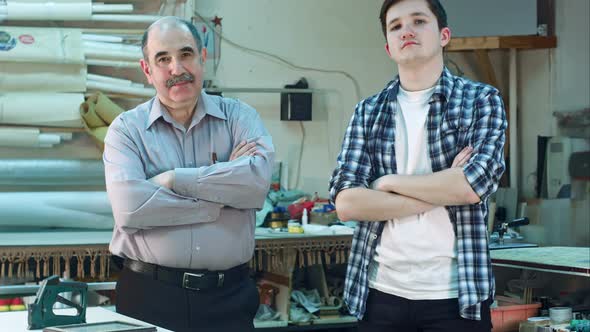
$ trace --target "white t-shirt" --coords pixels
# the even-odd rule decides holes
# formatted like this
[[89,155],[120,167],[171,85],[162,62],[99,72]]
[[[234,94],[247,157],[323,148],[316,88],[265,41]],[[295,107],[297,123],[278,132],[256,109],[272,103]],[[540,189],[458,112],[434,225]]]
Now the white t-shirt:
[[[371,265],[369,269],[369,286],[383,292],[414,300],[457,298],[458,292],[456,237],[447,210],[442,206],[424,213],[387,221]],[[412,92],[403,90],[400,86],[397,98],[398,102],[398,111],[396,112],[395,151],[398,174],[416,175],[433,173],[428,152],[427,130],[426,126],[428,113],[430,106],[428,102],[435,88]]]

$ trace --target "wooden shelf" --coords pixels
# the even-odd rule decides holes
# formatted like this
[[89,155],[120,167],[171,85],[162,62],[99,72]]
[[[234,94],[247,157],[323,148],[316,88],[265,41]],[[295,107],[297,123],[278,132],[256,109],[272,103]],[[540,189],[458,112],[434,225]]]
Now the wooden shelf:
[[446,46],[445,50],[450,52],[459,51],[486,50],[495,49],[534,49],[555,48],[557,45],[557,40],[556,36],[539,36],[531,35],[529,36],[497,36],[473,37],[451,38],[450,43]]

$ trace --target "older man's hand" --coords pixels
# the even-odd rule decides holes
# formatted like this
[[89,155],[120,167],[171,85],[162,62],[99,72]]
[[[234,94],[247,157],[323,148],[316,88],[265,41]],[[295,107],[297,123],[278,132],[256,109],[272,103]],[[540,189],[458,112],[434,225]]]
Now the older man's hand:
[[235,148],[232,152],[230,156],[230,161],[234,160],[242,156],[249,156],[254,155],[257,153],[256,144],[255,142],[248,143],[245,141],[241,141]]
[[149,181],[159,186],[165,187],[166,188],[172,190],[173,187],[175,182],[175,174],[174,170],[170,170],[165,172],[164,172],[153,177],[148,180]]

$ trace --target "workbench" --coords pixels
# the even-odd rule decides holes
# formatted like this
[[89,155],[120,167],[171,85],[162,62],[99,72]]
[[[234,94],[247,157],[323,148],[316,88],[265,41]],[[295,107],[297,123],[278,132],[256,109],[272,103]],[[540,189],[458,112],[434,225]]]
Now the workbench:
[[[86,319],[87,323],[92,323],[114,321],[120,321],[144,325],[153,326],[153,325],[120,314],[102,307],[88,307],[86,313]],[[27,330],[27,311],[13,311],[11,312],[0,312],[0,326],[2,327],[2,331],[18,332],[39,331],[44,330],[42,329]],[[70,314],[74,314],[76,310],[70,309],[56,309],[55,312],[61,315]],[[155,326],[158,332],[173,332],[170,330]]]
[[492,265],[555,273],[590,277],[590,247],[538,247],[536,248],[520,248],[491,251]]
[[[36,277],[43,278],[53,274],[62,275],[65,270],[69,269],[70,264],[66,264],[71,259],[76,259],[78,267],[76,273],[76,279],[87,277],[95,281],[114,280],[115,276],[110,275],[110,254],[108,247],[112,235],[111,231],[45,230],[41,231],[13,232],[0,232],[0,252],[1,270],[5,276],[18,276],[29,270],[29,264],[36,264]],[[291,289],[292,272],[298,267],[315,266],[334,264],[346,264],[353,235],[317,235],[264,232],[257,228],[255,243],[255,252],[250,264],[252,269],[275,281],[282,290],[280,304],[281,321],[254,323],[259,327],[267,327],[266,331],[324,330],[334,328],[354,328],[357,321],[348,317],[340,321],[336,319],[320,321],[313,325],[288,326],[289,301]],[[20,295],[34,292],[36,286],[19,285],[9,286],[0,286],[0,296]],[[115,288],[115,281],[106,281],[102,282],[88,282],[89,290],[111,290]],[[5,314],[0,312],[0,323],[4,320]],[[22,323],[27,319],[22,317]]]
[[[70,260],[75,259],[78,266],[75,274],[78,279],[88,277],[95,281],[108,280],[110,273],[108,246],[112,236],[112,231],[47,230],[42,231],[12,232],[0,232],[0,277],[23,277],[30,264],[35,264],[35,277],[42,278],[55,274],[61,276],[65,270],[69,275],[74,276],[74,271],[70,271]],[[277,271],[287,272],[293,269],[296,260],[300,267],[310,265],[319,264],[322,260],[328,264],[333,263],[346,263],[351,243],[352,235],[319,235],[276,233],[261,233],[257,229],[255,254],[250,264],[254,270]]]

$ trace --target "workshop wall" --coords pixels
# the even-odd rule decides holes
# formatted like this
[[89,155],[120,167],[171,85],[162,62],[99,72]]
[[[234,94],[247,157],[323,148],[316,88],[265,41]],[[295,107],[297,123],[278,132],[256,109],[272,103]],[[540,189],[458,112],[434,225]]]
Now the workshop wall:
[[[256,108],[273,137],[277,152],[277,159],[288,162],[290,187],[297,186],[308,192],[317,192],[324,196],[327,194],[329,177],[334,167],[345,129],[356,104],[359,100],[380,91],[384,85],[394,74],[394,65],[386,55],[378,17],[382,0],[359,1],[351,0],[250,1],[240,2],[225,0],[199,0],[195,7],[204,17],[223,16],[222,25],[224,37],[243,46],[277,55],[299,66],[346,71],[358,81],[361,97],[356,96],[353,82],[341,74],[294,70],[268,57],[261,57],[222,42],[221,61],[214,80],[219,86],[280,88],[287,84],[294,84],[301,76],[307,79],[311,88],[320,90],[313,94],[313,122],[302,122],[305,133],[305,140],[302,145],[302,132],[299,122],[280,121],[280,94],[232,94]],[[303,146],[300,172],[298,168],[298,160]]]
[[[275,1],[265,0],[238,2],[227,0],[198,0],[195,8],[205,17],[221,16],[223,36],[243,46],[272,53],[300,66],[346,71],[357,80],[360,90],[360,99],[356,94],[352,81],[343,75],[291,69],[273,59],[256,55],[222,42],[220,66],[214,76],[214,81],[218,86],[276,88],[293,83],[301,77],[306,77],[311,88],[320,90],[313,97],[313,122],[303,122],[305,141],[301,145],[302,133],[299,122],[279,121],[279,94],[231,94],[255,106],[273,136],[277,150],[277,158],[288,163],[290,187],[297,185],[305,191],[327,195],[328,180],[335,163],[345,129],[358,100],[378,92],[396,73],[395,66],[383,50],[384,41],[378,21],[378,12],[382,1],[326,0]],[[581,109],[590,105],[589,58],[588,32],[590,28],[587,16],[589,4],[586,0],[556,1],[556,33],[558,37],[558,48],[551,50],[520,51],[518,56],[520,145],[522,168],[519,184],[523,198],[534,197],[536,158],[536,148],[536,135],[557,135],[553,112]],[[65,158],[88,159],[100,158],[100,153],[85,135],[77,135],[76,139],[51,149],[32,149],[0,148],[1,158]],[[507,79],[508,57],[506,51],[492,51],[491,56],[502,91],[507,94]],[[448,57],[457,63],[467,77],[478,78],[478,73],[470,55],[449,52]],[[303,147],[300,171],[297,163]]]

